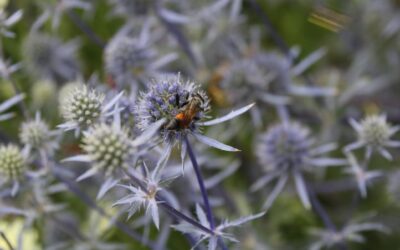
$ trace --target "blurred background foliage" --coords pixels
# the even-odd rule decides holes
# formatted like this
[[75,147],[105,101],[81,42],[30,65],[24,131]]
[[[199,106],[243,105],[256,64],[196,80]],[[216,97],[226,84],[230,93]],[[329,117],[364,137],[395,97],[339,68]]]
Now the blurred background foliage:
[[[324,79],[326,71],[336,71],[341,85],[346,86],[353,84],[342,77],[352,64],[359,49],[366,47],[368,42],[378,46],[380,38],[374,34],[358,34],[362,32],[374,32],[372,27],[358,30],[365,18],[363,11],[371,1],[326,1],[258,0],[259,4],[268,16],[271,23],[287,45],[300,49],[300,58],[304,58],[320,47],[326,48],[327,54],[307,71],[314,80]],[[390,235],[374,232],[366,233],[366,242],[362,244],[349,243],[349,249],[357,250],[400,249],[400,205],[387,190],[387,181],[379,181],[370,189],[367,198],[361,200],[355,188],[342,191],[340,184],[334,180],[344,178],[339,169],[329,169],[327,173],[327,185],[337,188],[338,192],[320,193],[319,198],[339,228],[344,225],[351,219],[372,211],[376,214],[376,219],[391,228]],[[310,242],[309,228],[320,228],[324,225],[312,211],[305,210],[292,189],[281,194],[272,208],[263,218],[254,222],[251,231],[256,231],[257,241],[263,242],[272,249],[306,249]],[[315,119],[315,112],[330,113],[327,117],[333,117],[339,121],[335,130],[349,130],[346,118],[354,113],[358,118],[363,113],[383,112],[387,114],[390,124],[400,124],[400,87],[398,73],[392,71],[400,65],[393,65],[393,68],[387,68],[387,75],[394,75],[391,79],[392,83],[377,94],[354,96],[347,105],[338,110],[319,110],[312,99],[303,103],[312,102],[311,109],[299,109],[296,117],[310,125],[320,126],[321,121]],[[230,193],[241,213],[254,213],[254,204],[259,203],[260,195],[246,191],[257,173],[251,170],[255,164],[253,137],[252,131],[245,131],[235,138],[232,145],[242,149],[240,156],[244,163],[237,173],[224,182],[223,189]],[[61,18],[60,26],[54,31],[48,22],[43,30],[59,37],[64,41],[78,37],[80,45],[78,55],[82,66],[83,78],[88,79],[94,72],[98,73],[101,79],[105,79],[102,49],[85,36],[68,15],[64,14]],[[16,33],[15,39],[3,39],[4,56],[15,62],[23,61],[22,47],[32,24],[41,13],[40,5],[48,0],[0,0],[0,7],[4,5],[10,14],[19,9],[24,10],[24,18],[11,29]],[[54,114],[54,106],[48,105],[56,103],[56,90],[45,88],[45,82],[39,82],[21,71],[12,77],[27,95],[27,104],[41,108],[49,123],[54,127],[61,119]],[[77,9],[75,13],[104,41],[108,41],[124,23],[124,18],[109,15],[111,6],[104,0],[95,0],[94,9],[89,14]],[[75,214],[80,219],[83,230],[89,232],[94,229],[91,223],[107,224],[107,220],[98,218],[74,196],[63,194],[53,196],[54,200],[69,204],[70,212]],[[333,31],[309,20],[319,5],[345,16],[346,20],[338,29]],[[147,249],[136,243],[116,229],[111,229],[104,226],[95,226],[104,239],[128,244],[130,249]],[[26,231],[24,249],[31,250],[42,249],[40,241],[47,236],[39,219],[35,224],[35,230]],[[399,167],[400,153],[398,149],[394,154],[394,162],[389,162],[382,158],[374,159],[370,166],[390,172]],[[0,125],[3,136],[11,138],[17,137],[20,118],[5,122]],[[263,28],[264,24],[247,0],[243,2],[243,10],[251,25],[259,26]],[[19,220],[10,221],[6,219],[0,222],[0,229],[8,234],[15,245],[14,229],[22,226]],[[173,232],[168,244],[169,249],[189,249],[188,245],[177,232]],[[14,92],[9,83],[2,79],[0,83],[0,102],[12,96]],[[277,45],[270,36],[266,34],[262,41],[263,49],[277,51]],[[389,53],[399,53],[399,44],[386,42],[382,48]],[[356,137],[351,132],[345,136],[342,132],[337,139],[342,146]],[[243,250],[247,245],[253,246],[252,239],[247,237],[243,231]],[[275,115],[266,113],[263,119],[267,121],[276,121]],[[222,217],[229,217],[225,211],[216,210],[216,214]],[[392,0],[393,7],[399,9],[400,2]],[[7,249],[5,244],[0,238],[0,248]],[[385,65],[377,60],[371,64]],[[334,154],[338,156],[342,153],[338,149]],[[400,19],[400,11],[397,9],[396,16]],[[38,89],[43,87],[48,93]],[[19,107],[14,107],[15,112]]]

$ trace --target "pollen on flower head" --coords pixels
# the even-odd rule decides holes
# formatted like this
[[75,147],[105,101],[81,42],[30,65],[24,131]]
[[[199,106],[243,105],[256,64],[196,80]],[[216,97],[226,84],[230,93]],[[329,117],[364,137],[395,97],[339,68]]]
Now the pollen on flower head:
[[391,127],[387,122],[385,116],[372,115],[367,117],[361,121],[361,128],[358,132],[359,134],[360,140],[372,146],[380,146],[384,145],[384,143],[388,141],[391,135],[390,131]]
[[11,145],[0,145],[0,176],[4,177],[8,180],[17,180],[21,178],[25,171],[26,166],[25,165],[25,159],[20,149],[15,145],[9,144]]
[[191,82],[182,83],[179,77],[180,76],[169,79],[157,80],[151,83],[148,91],[141,94],[136,112],[138,121],[137,125],[142,131],[158,120],[165,118],[167,122],[166,123],[161,130],[163,137],[169,139],[173,139],[180,136],[185,133],[197,131],[197,128],[195,122],[204,118],[206,113],[210,109],[209,104],[209,100],[207,96],[203,91],[199,90],[199,86]]
[[19,136],[20,136],[21,142],[34,148],[39,148],[44,146],[44,144],[48,142],[50,138],[49,129],[48,125],[40,119],[35,119],[37,120],[28,121],[22,124]]
[[85,86],[79,86],[68,92],[65,96],[61,97],[60,102],[60,107],[62,115],[65,120],[75,122],[83,126],[89,126],[97,121],[101,114],[101,109],[104,98],[104,96],[98,93],[94,90],[90,90]]
[[286,124],[278,124],[268,129],[266,133],[262,134],[257,149],[257,155],[260,161],[263,166],[274,166],[275,169],[301,167],[309,155],[310,148],[312,143],[309,137],[309,130],[298,123],[290,123]]
[[94,163],[94,167],[108,174],[110,174],[118,168],[127,168],[131,154],[131,148],[128,133],[124,130],[105,124],[97,124],[84,133],[83,143],[82,147],[85,152]]

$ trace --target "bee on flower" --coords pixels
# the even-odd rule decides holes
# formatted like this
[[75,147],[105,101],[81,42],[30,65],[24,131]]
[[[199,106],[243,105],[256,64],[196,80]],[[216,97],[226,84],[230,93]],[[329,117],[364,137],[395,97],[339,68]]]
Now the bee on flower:
[[180,75],[155,80],[149,84],[149,89],[145,92],[141,92],[135,114],[137,118],[137,127],[141,130],[143,130],[161,119],[167,120],[160,130],[161,139],[167,144],[166,154],[171,151],[172,146],[178,142],[181,146],[181,154],[182,162],[186,154],[186,144],[182,142],[190,135],[206,145],[226,151],[239,151],[235,148],[224,144],[201,133],[201,127],[215,125],[232,119],[248,111],[254,104],[248,105],[219,118],[210,120],[207,114],[211,109],[209,99],[205,92],[201,90],[199,85],[191,81],[183,82]]

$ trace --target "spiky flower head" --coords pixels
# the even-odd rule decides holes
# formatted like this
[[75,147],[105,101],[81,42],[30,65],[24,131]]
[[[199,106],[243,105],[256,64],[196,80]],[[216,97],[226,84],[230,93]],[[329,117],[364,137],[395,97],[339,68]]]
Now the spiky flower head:
[[116,128],[116,127],[102,123],[103,124],[97,124],[84,133],[84,135],[82,147],[85,152],[93,163],[93,167],[98,170],[103,171],[108,175],[112,173],[119,168],[127,168],[129,165],[129,160],[131,156],[131,146],[128,134],[125,130]]
[[367,144],[374,146],[383,146],[388,140],[391,135],[390,130],[390,126],[387,122],[385,116],[372,115],[367,117],[361,121],[361,128],[358,132],[359,139]]
[[308,129],[297,123],[283,123],[272,126],[266,133],[261,135],[257,150],[257,155],[262,165],[266,167],[268,166],[274,168],[270,170],[301,167],[309,156],[309,153],[312,142],[309,136],[310,133]]
[[51,79],[57,82],[62,82],[76,78],[79,71],[79,67],[77,59],[75,57],[75,52],[77,48],[76,42],[72,42],[64,44],[57,38],[45,34],[37,33],[33,33],[25,40],[23,48],[23,54],[26,66],[29,72],[33,75],[43,79]]
[[332,143],[319,146],[315,146],[313,138],[310,135],[309,129],[295,122],[284,121],[283,123],[272,126],[266,133],[262,134],[257,149],[257,155],[266,173],[253,184],[250,189],[256,191],[273,180],[278,179],[276,184],[273,190],[264,204],[264,208],[268,208],[271,206],[278,195],[283,189],[288,180],[289,176],[292,175],[295,183],[297,192],[303,204],[307,208],[311,207],[305,182],[302,175],[303,170],[311,170],[315,167],[339,166],[348,164],[347,160],[343,159],[333,158],[322,156],[326,153],[335,149],[336,145]]
[[0,145],[0,176],[3,177],[8,180],[17,180],[21,178],[25,171],[26,166],[25,165],[25,159],[21,151],[16,145],[10,144],[8,145]]
[[[177,77],[169,78],[162,80],[157,80],[152,82],[147,92],[141,93],[136,111],[138,121],[137,125],[139,129],[144,130],[152,124],[161,119],[166,119],[166,123],[161,130],[162,136],[169,141],[180,138],[184,135],[188,133],[197,131],[196,121],[201,120],[206,117],[206,112],[210,110],[209,100],[206,94],[200,90],[198,85],[192,82],[187,82],[183,83],[178,75]],[[187,123],[183,124],[177,120],[178,115],[190,110],[191,115],[185,116]]]
[[79,81],[72,81],[64,84],[60,89],[58,93],[59,110],[62,115],[64,113],[63,109],[68,101],[71,95],[77,87],[78,88],[82,87],[85,85],[81,82]]
[[371,115],[364,118],[360,123],[353,119],[350,119],[349,121],[351,125],[356,131],[358,135],[358,140],[355,142],[350,144],[345,147],[345,151],[348,152],[362,147],[366,147],[366,157],[370,159],[372,152],[377,151],[384,157],[389,160],[392,160],[392,156],[386,148],[395,147],[400,147],[400,141],[391,140],[391,138],[400,128],[400,126],[391,126],[386,120],[386,115]]
[[60,101],[60,108],[63,116],[65,120],[77,123],[82,126],[89,126],[96,122],[99,118],[101,114],[102,110],[102,104],[104,99],[103,95],[92,89],[90,90],[84,85],[75,88],[67,93]]
[[107,73],[115,80],[117,84],[127,84],[134,77],[136,77],[141,74],[146,66],[149,62],[155,55],[155,51],[147,47],[147,45],[143,44],[136,40],[125,36],[118,36],[110,42],[106,48],[105,53],[105,65]]
[[44,146],[51,138],[49,128],[47,124],[40,119],[35,119],[35,120],[24,122],[21,127],[20,134],[19,134],[21,142],[34,148],[39,148]]

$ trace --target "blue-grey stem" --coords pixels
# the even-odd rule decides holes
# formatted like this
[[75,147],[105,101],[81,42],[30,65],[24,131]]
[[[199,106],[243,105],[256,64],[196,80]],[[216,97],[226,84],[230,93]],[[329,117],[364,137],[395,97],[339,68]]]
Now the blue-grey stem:
[[[335,225],[332,221],[328,214],[319,201],[314,191],[311,186],[306,183],[306,187],[310,200],[312,207],[315,212],[322,220],[326,228],[332,232],[335,233],[337,232],[337,229]],[[348,250],[348,248],[345,242],[339,242],[341,243],[337,244],[337,248],[341,250]]]
[[183,51],[188,57],[192,63],[195,68],[197,67],[197,61],[194,53],[188,40],[178,25],[166,19],[161,13],[161,8],[160,4],[156,1],[153,6],[157,17],[166,28],[169,33],[173,36],[181,47]]
[[4,241],[9,249],[10,250],[14,250],[14,249],[11,244],[7,237],[6,236],[1,230],[0,232],[0,236]]
[[[202,195],[206,213],[208,220],[209,221],[211,230],[214,231],[215,227],[215,223],[214,218],[211,207],[209,201],[207,193],[202,176],[200,170],[199,166],[197,162],[196,157],[189,141],[187,137],[188,136],[184,136],[184,139],[187,146],[187,151],[192,164],[195,171],[196,177],[198,181],[200,189]],[[226,250],[228,249],[221,238],[219,236],[218,242],[221,248],[221,249]]]
[[189,141],[187,137],[185,135],[184,139],[187,146],[187,151],[189,155],[189,157],[192,163],[200,189],[203,200],[207,218],[210,224],[210,227],[213,231],[215,228],[215,223],[213,214],[211,208],[206,190],[202,176],[195,156]]
[[66,13],[69,18],[89,39],[90,40],[101,48],[104,49],[106,45],[106,44],[82,19],[78,16],[74,10],[67,10]]

